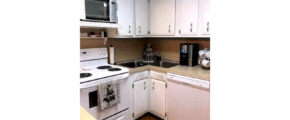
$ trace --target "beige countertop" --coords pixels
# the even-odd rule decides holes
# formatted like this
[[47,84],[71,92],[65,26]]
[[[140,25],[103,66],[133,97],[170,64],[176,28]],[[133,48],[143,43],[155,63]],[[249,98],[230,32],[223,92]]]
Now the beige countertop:
[[81,106],[80,107],[80,120],[98,120],[96,119],[89,113]]
[[[148,65],[144,66],[135,68],[128,68],[130,73],[133,73],[146,70],[153,70],[162,72],[167,73],[169,72],[172,73],[186,76],[191,77],[202,79],[210,81],[210,70],[206,70],[202,69],[200,65],[194,66],[195,67],[182,66],[178,65],[174,67],[168,68],[157,67],[155,66]],[[121,66],[120,64],[119,66]],[[124,67],[123,65],[122,67]]]

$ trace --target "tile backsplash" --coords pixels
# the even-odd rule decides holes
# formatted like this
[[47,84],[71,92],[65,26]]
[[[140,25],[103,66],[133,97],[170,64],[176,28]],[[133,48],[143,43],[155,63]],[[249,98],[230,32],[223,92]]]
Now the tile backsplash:
[[126,60],[142,58],[142,56],[143,50],[145,45],[146,47],[146,42],[144,42],[148,39],[144,38],[116,38],[118,39],[113,38],[109,38],[107,41],[106,45],[104,45],[104,41],[100,39],[82,38],[81,39],[80,44],[80,48],[82,49],[87,48],[106,47],[107,47],[108,51],[111,44],[114,46],[114,50],[115,55],[114,56],[115,60],[113,61],[117,62]]
[[180,49],[180,44],[183,43],[197,43],[199,44],[199,48],[200,50],[206,48],[210,48],[210,38],[151,38],[146,41],[146,42],[152,44],[153,51],[160,51],[162,59],[166,59],[175,61],[179,61]]
[[82,38],[81,37],[80,43],[80,47],[81,49],[88,48],[105,47],[109,48],[111,44],[114,46],[115,50],[115,62],[123,61],[126,60],[142,58],[143,49],[146,47],[147,43],[150,43],[153,49],[153,52],[160,51],[162,58],[162,59],[166,59],[175,61],[179,61],[179,49],[180,43],[198,43],[199,45],[199,49],[210,48],[210,39],[208,38],[109,38],[106,45],[104,45],[104,41],[100,39]]

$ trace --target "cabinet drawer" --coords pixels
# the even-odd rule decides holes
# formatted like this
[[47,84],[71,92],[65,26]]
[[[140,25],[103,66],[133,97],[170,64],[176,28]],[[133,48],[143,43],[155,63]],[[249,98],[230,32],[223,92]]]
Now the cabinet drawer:
[[141,72],[135,73],[134,76],[134,81],[146,78],[148,77],[148,71],[143,71]]
[[154,71],[150,71],[150,77],[153,78],[160,80],[164,80],[165,82],[166,78],[166,74],[164,73]]

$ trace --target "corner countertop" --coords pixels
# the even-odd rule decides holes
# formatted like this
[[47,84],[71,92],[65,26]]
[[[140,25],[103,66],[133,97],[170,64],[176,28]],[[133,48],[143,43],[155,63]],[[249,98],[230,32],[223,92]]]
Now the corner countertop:
[[98,120],[96,119],[88,112],[81,106],[80,107],[80,120]]
[[178,65],[170,68],[166,68],[158,67],[150,65],[143,66],[141,67],[133,68],[129,68],[124,66],[118,65],[119,66],[123,67],[128,68],[130,73],[133,73],[146,70],[153,70],[162,72],[167,73],[172,73],[186,76],[191,77],[197,78],[210,81],[210,70],[206,70],[204,69],[199,65],[193,67],[183,66]]

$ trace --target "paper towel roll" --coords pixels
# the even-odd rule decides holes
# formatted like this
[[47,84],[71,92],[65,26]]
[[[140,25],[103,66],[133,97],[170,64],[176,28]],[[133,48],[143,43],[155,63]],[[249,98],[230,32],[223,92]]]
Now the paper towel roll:
[[110,60],[110,64],[114,64],[114,48],[111,44],[111,46],[109,50]]

